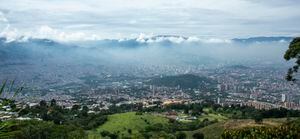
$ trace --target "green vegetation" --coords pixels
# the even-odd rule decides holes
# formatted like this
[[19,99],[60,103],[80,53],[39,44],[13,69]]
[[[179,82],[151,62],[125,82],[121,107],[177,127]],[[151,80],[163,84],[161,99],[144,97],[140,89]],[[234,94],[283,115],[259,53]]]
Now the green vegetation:
[[202,113],[200,117],[197,119],[201,121],[208,119],[206,120],[213,121],[215,120],[219,122],[221,121],[224,121],[228,119],[228,117],[224,116],[224,114],[219,113],[215,111],[210,108],[205,108],[203,109],[204,113]]
[[220,138],[222,133],[223,133],[224,129],[224,126],[222,126],[226,123],[224,121],[222,122],[215,123],[199,129],[192,131],[186,131],[187,137],[188,138],[193,138],[193,135],[197,133],[203,133],[205,138],[206,139],[213,139]]
[[297,73],[300,65],[300,37],[296,37],[298,38],[294,38],[292,42],[290,43],[289,48],[286,52],[284,56],[284,59],[288,61],[292,59],[295,59],[296,61],[294,66],[288,70],[288,72],[286,78],[289,81],[293,81],[297,80],[293,77],[294,73]]
[[[123,138],[129,137],[134,138],[149,138],[147,137],[156,138],[160,137],[165,138],[172,138],[177,137],[184,138],[184,134],[188,131],[197,130],[195,129],[200,129],[216,122],[221,121],[227,120],[228,118],[212,111],[211,109],[205,109],[203,112],[201,107],[197,107],[201,105],[194,104],[186,107],[178,105],[171,106],[165,109],[176,108],[178,113],[178,117],[186,117],[190,114],[180,113],[184,111],[179,109],[185,109],[187,108],[192,110],[198,108],[197,112],[201,112],[196,114],[197,119],[193,120],[184,121],[172,119],[168,119],[164,117],[162,113],[158,114],[154,114],[138,112],[133,112],[114,114],[108,116],[108,121],[95,130],[89,131],[89,138],[93,139],[101,137],[108,137],[112,135],[118,135],[118,137]],[[192,137],[193,134],[186,136],[188,137]],[[196,134],[197,137],[202,136]],[[193,111],[190,112],[193,114]]]
[[76,105],[75,104],[71,110],[62,108],[61,106],[57,105],[55,100],[52,100],[48,105],[46,101],[41,101],[39,105],[32,107],[27,107],[21,110],[19,113],[20,116],[31,117],[35,118],[40,118],[45,121],[52,121],[56,124],[61,125],[61,124],[68,125],[73,125],[79,127],[80,127],[85,130],[89,130],[97,127],[102,124],[107,120],[107,116],[102,114],[93,114],[95,113],[88,114],[89,109],[85,106],[84,105],[80,111],[81,106]]
[[200,132],[195,132],[197,133],[194,133],[192,137],[195,139],[204,139],[204,134]]
[[242,106],[230,106],[222,107],[218,105],[213,105],[212,107],[212,111],[223,115],[230,118],[235,119],[253,119],[258,117],[263,119],[264,118],[284,118],[288,116],[293,117],[300,117],[300,111],[298,110],[290,110],[283,108],[276,108],[268,110],[259,110],[252,107]]
[[209,114],[204,114],[199,117],[198,120],[202,121],[208,119],[206,120],[212,121],[216,120],[216,121],[220,122],[218,121],[223,121],[229,119],[226,117],[221,115],[221,114],[207,113]]
[[52,122],[48,122],[42,121],[33,120],[19,121],[14,120],[10,121],[0,122],[0,138],[3,139],[40,139],[38,138],[45,139],[55,139],[59,138],[68,139],[81,139],[86,137],[84,130],[75,126],[69,125],[57,125]]
[[[3,137],[15,135],[15,136],[26,135],[26,137],[21,136],[20,138],[30,138],[29,135],[35,136],[54,135],[48,138],[87,138],[92,139],[105,138],[109,139],[122,138],[182,138],[202,138],[211,139],[225,137],[230,138],[231,134],[240,136],[239,133],[248,138],[249,129],[253,133],[259,135],[263,132],[272,136],[270,133],[263,130],[281,130],[281,128],[286,128],[298,131],[297,126],[286,126],[288,121],[292,121],[296,118],[275,118],[278,117],[285,117],[288,115],[296,115],[300,112],[283,109],[261,110],[257,110],[247,107],[222,107],[215,105],[200,104],[180,105],[170,106],[166,108],[162,108],[163,111],[169,111],[176,112],[178,117],[196,117],[196,119],[184,121],[168,117],[168,112],[142,112],[144,111],[120,113],[108,115],[104,113],[92,114],[88,114],[88,108],[85,106],[74,105],[72,110],[64,109],[57,105],[55,99],[48,103],[42,100],[38,106],[23,109],[20,113],[29,117],[37,117],[38,114],[43,121],[30,120],[26,121],[6,121],[1,123],[0,133]],[[257,113],[262,115],[258,120],[247,114]],[[55,129],[65,128],[65,130],[57,130]],[[276,117],[271,119],[265,117]],[[291,136],[295,136],[294,131]],[[245,117],[251,117],[246,120]],[[35,131],[40,129],[40,131]],[[30,133],[33,132],[37,134]]]
[[175,87],[179,86],[184,89],[187,89],[192,88],[190,89],[196,88],[209,89],[205,87],[210,87],[211,85],[215,83],[215,81],[211,79],[204,77],[200,77],[195,75],[189,74],[183,74],[185,75],[169,76],[155,78],[150,81],[151,84],[160,86]]
[[[66,109],[56,104],[55,99],[50,102],[41,101],[39,105],[31,107],[28,106],[18,111],[20,116],[34,118],[39,118],[44,121],[31,120],[25,121],[19,121],[13,120],[0,123],[0,137],[15,138],[38,138],[47,136],[47,138],[79,138],[77,139],[86,138],[92,139],[105,138],[110,139],[125,138],[137,138],[141,139],[156,138],[176,138],[180,139],[191,138],[199,139],[206,138],[210,139],[217,138],[246,137],[250,137],[249,134],[255,134],[255,137],[262,137],[273,136],[273,134],[264,130],[273,131],[282,130],[282,133],[287,132],[281,128],[298,131],[298,126],[294,124],[287,124],[287,122],[295,119],[290,117],[300,117],[300,112],[296,110],[288,110],[283,108],[267,110],[258,110],[251,107],[231,106],[227,106],[223,107],[210,102],[197,103],[193,104],[173,104],[163,107],[147,108],[143,108],[141,104],[129,104],[118,106],[113,106],[108,110],[100,110],[95,113],[89,113],[89,108],[86,106],[73,105],[72,109]],[[298,134],[292,132],[289,137],[294,137]],[[261,136],[263,132],[266,136]],[[13,102],[8,104],[15,104]]]
[[176,139],[186,139],[187,136],[186,133],[182,132],[178,132],[177,134],[176,132]]
[[286,118],[272,118],[268,119],[263,119],[265,120],[261,123],[257,123],[253,120],[251,119],[247,119],[229,120],[223,121],[209,125],[199,129],[192,131],[185,131],[186,135],[187,133],[187,138],[193,138],[193,135],[197,133],[203,133],[205,138],[206,139],[214,139],[221,138],[224,131],[239,130],[237,129],[250,128],[248,129],[259,127],[276,127],[284,124],[288,121],[287,120]]
[[0,110],[3,110],[3,107],[6,106],[10,106],[11,109],[12,107],[12,111],[17,111],[16,106],[13,99],[20,93],[21,93],[24,88],[23,86],[15,88],[14,86],[15,84],[15,80],[12,80],[9,85],[7,80],[5,80],[0,87],[0,96],[5,92],[12,93],[10,98],[0,98]]
[[122,137],[129,137],[127,136],[136,137],[142,137],[142,132],[146,130],[146,128],[148,128],[152,126],[162,125],[163,126],[168,124],[168,119],[165,118],[160,116],[145,113],[141,115],[142,114],[137,114],[134,112],[127,112],[129,113],[124,113],[109,115],[108,117],[108,121],[104,124],[98,128],[91,134],[100,133],[104,131],[108,131],[110,133],[116,133]]
[[13,94],[11,98],[10,99],[16,98],[14,97],[21,92],[22,92],[23,88],[24,90],[23,84],[20,88],[19,86],[16,90],[14,90],[15,86],[14,88],[15,82],[15,80],[12,80],[10,83],[9,87],[6,86],[8,86],[7,84],[7,80],[5,80],[0,88],[0,94],[1,96],[4,92],[5,91],[9,92],[13,92]]
[[293,139],[300,138],[300,121],[299,119],[291,122],[290,122],[277,126],[254,126],[256,127],[247,126],[243,128],[229,129],[227,129],[223,132],[222,137],[223,139],[242,138],[278,138]]

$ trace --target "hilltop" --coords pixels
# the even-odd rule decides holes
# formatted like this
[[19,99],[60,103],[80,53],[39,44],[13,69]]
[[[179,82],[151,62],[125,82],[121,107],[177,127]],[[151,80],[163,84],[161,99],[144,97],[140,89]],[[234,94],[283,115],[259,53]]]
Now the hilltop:
[[215,83],[215,81],[211,79],[206,77],[202,77],[191,74],[185,74],[181,75],[171,76],[166,76],[153,78],[150,82],[151,84],[159,86],[176,87],[178,87],[186,89],[191,88],[191,89],[201,87],[209,86]]

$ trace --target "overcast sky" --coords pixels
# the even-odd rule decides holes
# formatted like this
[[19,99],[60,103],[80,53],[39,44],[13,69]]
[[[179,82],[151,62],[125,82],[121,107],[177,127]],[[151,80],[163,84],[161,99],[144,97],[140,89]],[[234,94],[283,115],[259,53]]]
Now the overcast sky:
[[0,35],[8,37],[24,36],[46,37],[70,40],[83,39],[108,38],[123,38],[137,36],[142,33],[144,34],[165,35],[173,35],[226,38],[260,36],[295,36],[300,35],[300,0],[200,0],[0,0]]

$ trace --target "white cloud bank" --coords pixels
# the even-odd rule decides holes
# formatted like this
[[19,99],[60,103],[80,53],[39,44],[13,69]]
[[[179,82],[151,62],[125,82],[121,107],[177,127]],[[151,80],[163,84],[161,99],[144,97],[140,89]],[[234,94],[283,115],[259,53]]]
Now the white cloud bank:
[[7,40],[9,42],[17,40],[18,41],[25,41],[30,38],[43,39],[50,39],[58,41],[66,42],[73,41],[83,41],[94,40],[98,40],[102,39],[97,35],[93,34],[88,34],[81,32],[67,32],[61,31],[57,29],[52,28],[46,25],[44,25],[38,28],[33,30],[34,31],[22,32],[18,31],[18,29],[14,28],[10,28],[10,25],[9,25],[1,32],[0,33],[0,37],[5,37]]
[[[41,1],[33,0],[2,0],[0,3],[0,32],[5,32],[9,36],[21,36],[25,34],[37,37],[45,37],[54,38],[58,40],[68,40],[106,38],[126,38],[132,34],[139,34],[142,32],[148,34],[167,34],[183,36],[196,36],[218,38],[225,38],[260,36],[295,36],[300,35],[298,26],[300,23],[300,2],[296,0],[286,0],[282,1],[276,0],[266,0],[262,1],[254,0],[228,0],[224,1],[216,0],[108,0],[91,0],[87,1],[81,0],[45,0]],[[224,40],[210,39],[212,43]],[[9,22],[9,29],[3,30],[8,27],[6,26]]]
[[[143,43],[147,43],[149,44],[153,43],[170,42],[175,44],[190,43],[225,43],[230,43],[233,42],[229,39],[211,38],[201,38],[194,36],[187,37],[179,36],[171,36],[165,35],[159,36],[155,36],[152,34],[148,35],[141,33],[136,39],[137,42]],[[123,41],[123,39],[120,40]]]

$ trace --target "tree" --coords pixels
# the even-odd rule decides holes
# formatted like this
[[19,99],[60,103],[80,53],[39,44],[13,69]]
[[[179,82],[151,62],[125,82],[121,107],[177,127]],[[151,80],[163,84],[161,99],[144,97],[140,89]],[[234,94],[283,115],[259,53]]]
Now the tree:
[[258,114],[253,117],[256,124],[257,123],[259,124],[263,122],[263,118],[261,114]]
[[28,114],[30,112],[30,108],[28,104],[24,106],[26,107],[22,109],[21,110],[18,114],[20,115],[18,116],[22,116]]
[[118,137],[119,136],[115,133],[112,133],[108,135],[111,139],[117,139]]
[[50,105],[52,107],[56,106],[56,100],[54,99],[52,99]]
[[47,107],[47,102],[45,100],[41,100],[39,104],[41,107]]
[[84,116],[88,116],[88,114],[89,108],[87,106],[83,106],[81,112],[82,115]]
[[193,138],[196,139],[204,139],[204,134],[200,132],[196,132],[198,133],[193,134]]
[[101,132],[100,133],[102,137],[106,137],[106,136],[110,135],[110,132],[105,130]]
[[156,123],[156,124],[148,126],[147,126],[145,130],[148,132],[155,131],[162,131],[163,129],[163,124],[159,123]]
[[184,113],[187,114],[189,113],[189,108],[187,107],[184,108]]
[[75,104],[75,105],[72,106],[71,110],[74,111],[78,111],[80,108],[80,106]]
[[63,115],[63,114],[58,111],[53,111],[49,114],[48,115],[49,120],[51,120],[56,124],[62,124],[65,120],[64,116]]
[[129,134],[132,134],[132,129],[129,129],[127,130]]
[[300,37],[296,37],[296,39],[295,37],[291,43],[290,43],[289,47],[284,56],[284,59],[288,61],[292,59],[295,59],[296,61],[294,66],[288,70],[287,77],[286,75],[286,80],[291,81],[296,81],[295,77],[294,79],[294,74],[297,73],[300,65]]
[[186,135],[187,136],[184,132],[178,132],[176,135],[176,139],[186,139]]
[[23,120],[25,121],[19,120],[12,120],[8,121],[4,121],[0,123],[1,129],[0,138],[2,139],[6,138],[21,139],[78,139],[87,138],[83,129],[80,129],[82,128],[71,125],[56,125],[52,122],[48,122],[36,120]]

